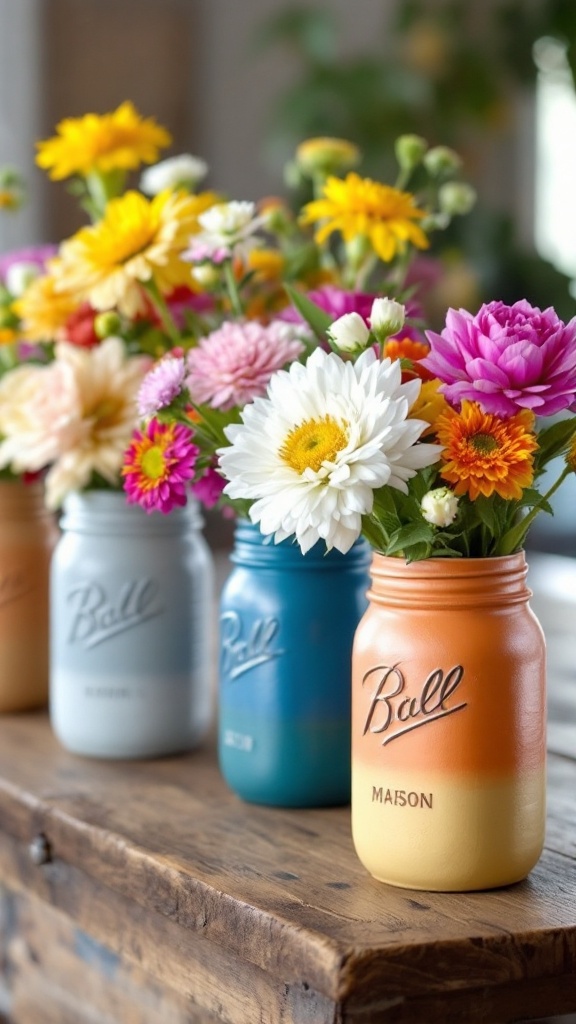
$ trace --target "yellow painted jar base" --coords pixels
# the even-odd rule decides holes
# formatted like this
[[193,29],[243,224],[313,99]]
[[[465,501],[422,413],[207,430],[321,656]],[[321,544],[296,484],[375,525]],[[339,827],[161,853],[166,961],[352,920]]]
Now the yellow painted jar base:
[[355,764],[352,787],[352,829],[357,855],[366,868],[376,879],[399,887],[433,891],[470,891],[500,887],[517,882],[526,877],[538,860],[543,848],[545,816],[545,771],[540,769],[509,781],[480,782],[465,778],[458,781],[430,773],[388,772],[379,779],[373,770]]

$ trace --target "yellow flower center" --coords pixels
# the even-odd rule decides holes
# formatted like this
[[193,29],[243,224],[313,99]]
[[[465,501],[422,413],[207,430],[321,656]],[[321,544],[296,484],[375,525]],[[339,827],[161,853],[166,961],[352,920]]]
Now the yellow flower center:
[[495,437],[492,434],[478,433],[469,438],[471,444],[477,452],[484,455],[489,454],[500,447]]
[[143,474],[151,480],[157,480],[163,476],[166,465],[163,451],[160,446],[156,445],[149,448],[143,455],[141,461],[141,467]]
[[328,415],[320,420],[313,419],[304,422],[289,433],[279,453],[281,458],[298,473],[302,473],[309,468],[317,472],[325,461],[333,462],[338,452],[346,446],[348,439],[343,427]]

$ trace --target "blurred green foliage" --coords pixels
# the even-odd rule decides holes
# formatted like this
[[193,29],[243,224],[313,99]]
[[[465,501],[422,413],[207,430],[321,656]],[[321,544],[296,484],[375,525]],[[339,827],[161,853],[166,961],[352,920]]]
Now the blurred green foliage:
[[413,132],[426,138],[430,144],[452,145],[464,158],[467,176],[479,188],[480,202],[473,216],[459,219],[442,240],[443,247],[461,251],[477,273],[480,300],[496,297],[509,302],[524,296],[539,306],[554,305],[560,317],[571,317],[575,311],[567,277],[521,244],[509,210],[486,207],[475,173],[483,149],[504,143],[512,128],[515,96],[534,87],[538,71],[533,54],[537,41],[550,36],[563,45],[568,65],[576,82],[576,0],[485,0],[481,6],[468,0],[398,0],[391,20],[369,51],[345,55],[340,45],[341,28],[328,5],[288,6],[261,25],[256,42],[258,49],[287,48],[299,64],[298,79],[271,107],[266,149],[286,159],[302,139],[324,134],[351,139],[364,153],[362,172],[385,181],[392,173],[394,140],[402,133]]

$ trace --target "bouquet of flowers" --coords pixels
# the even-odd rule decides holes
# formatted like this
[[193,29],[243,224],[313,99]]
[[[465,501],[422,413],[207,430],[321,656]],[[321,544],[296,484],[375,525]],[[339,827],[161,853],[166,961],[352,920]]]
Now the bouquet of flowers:
[[[228,482],[224,490],[233,498],[249,501],[249,517],[277,541],[293,535],[304,552],[319,539],[345,553],[361,533],[382,554],[403,556],[410,561],[436,556],[484,557],[510,554],[522,548],[531,523],[541,510],[551,512],[550,499],[569,473],[576,472],[576,320],[563,324],[551,308],[541,312],[522,299],[511,306],[498,302],[485,303],[475,315],[465,310],[449,310],[442,333],[426,332],[429,350],[423,359],[395,361],[381,356],[372,343],[378,340],[378,322],[368,336],[358,323],[357,339],[364,351],[351,363],[335,353],[314,352],[304,367],[295,367],[272,378],[267,395],[245,408],[241,423],[225,430],[230,445],[219,450],[220,467]],[[555,481],[544,490],[537,486],[550,462],[559,459],[561,468]],[[341,319],[329,328],[334,338],[344,329]],[[434,376],[424,382],[415,373]]]
[[[258,252],[256,238],[263,219],[235,221],[239,208],[216,206],[214,231],[203,230],[188,253],[197,269],[231,282],[235,297],[229,302],[236,318],[180,356],[162,361],[147,378],[140,393],[140,410],[147,423],[131,444],[124,470],[129,499],[163,512],[186,500],[187,487],[210,483],[212,499],[228,502],[278,542],[293,535],[304,552],[319,540],[345,553],[362,533],[377,551],[411,560],[433,557],[487,557],[519,550],[537,513],[551,511],[550,498],[576,464],[576,319],[564,324],[552,309],[538,310],[522,299],[511,305],[490,301],[475,312],[450,308],[440,332],[425,329],[419,307],[414,255],[428,244],[429,231],[445,226],[450,215],[468,211],[473,198],[465,183],[454,179],[458,158],[441,147],[429,151],[421,139],[410,136],[398,140],[400,183],[415,182],[413,194],[363,178],[349,169],[344,177],[336,174],[358,158],[354,148],[341,140],[311,140],[300,149],[300,166],[313,176],[316,195],[292,222],[284,209],[272,208],[265,225],[278,231],[282,282],[291,301],[264,329],[245,320],[233,261]],[[305,331],[279,359],[272,358],[261,331],[276,332],[280,321],[299,324]],[[559,460],[561,469],[551,486],[545,471]],[[251,347],[247,340],[252,330],[260,340]],[[302,233],[311,224],[313,237]]]
[[56,509],[69,491],[93,487],[121,488],[122,457],[137,421],[136,394],[155,357],[181,340],[176,326],[201,300],[190,276],[190,265],[180,258],[192,234],[198,230],[198,214],[213,204],[217,196],[193,191],[207,169],[199,159],[185,155],[148,168],[141,176],[140,188],[125,189],[129,173],[158,160],[159,152],[172,141],[167,131],[150,119],[143,119],[129,102],[112,113],[62,121],[54,137],[39,143],[37,161],[54,180],[71,179],[70,187],[93,222],[56,246],[9,254],[1,260],[2,374],[0,381],[0,467],[5,476],[45,472],[47,505]]
[[[368,346],[393,365],[392,375],[400,374],[408,358],[415,362],[430,351],[422,331],[421,292],[430,272],[414,258],[428,247],[431,234],[446,227],[454,215],[469,211],[475,194],[460,177],[458,155],[444,147],[429,148],[420,137],[403,136],[397,142],[398,178],[393,186],[363,178],[355,171],[361,153],[345,139],[311,139],[301,145],[296,155],[297,172],[309,182],[313,197],[295,214],[283,200],[269,199],[259,204],[232,201],[216,203],[198,217],[201,228],[182,257],[190,261],[192,276],[213,299],[212,309],[197,321],[185,344],[166,353],[146,377],[137,400],[143,421],[128,450],[123,471],[128,499],[151,511],[169,512],[192,492],[207,504],[257,516],[249,495],[225,485],[228,460],[223,461],[223,447],[273,385],[278,371],[289,372],[297,381],[307,366],[324,364],[332,347],[349,375],[361,350]],[[420,385],[414,371],[414,382],[401,385],[412,401]],[[416,422],[409,428],[415,441],[421,430]],[[416,460],[424,458],[429,445],[419,447]],[[432,388],[425,384],[422,395],[432,397]]]

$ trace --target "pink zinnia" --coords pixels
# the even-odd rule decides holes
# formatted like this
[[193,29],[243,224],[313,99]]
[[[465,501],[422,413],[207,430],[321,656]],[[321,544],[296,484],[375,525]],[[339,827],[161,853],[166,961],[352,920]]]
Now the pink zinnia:
[[243,405],[264,394],[271,376],[278,370],[297,359],[303,353],[304,345],[295,335],[295,328],[277,320],[265,325],[252,321],[238,323],[227,321],[220,328],[201,340],[197,348],[190,350],[187,357],[189,374],[186,382],[193,402],[224,410]]
[[448,401],[458,408],[464,399],[477,402],[485,412],[508,418],[522,409],[528,409],[538,416],[550,416],[569,408],[576,411],[576,317],[565,325],[551,307],[543,311],[522,300],[510,306],[498,301],[483,305],[475,316],[464,310],[449,309],[444,330],[439,334],[431,331],[425,332],[432,350],[421,362],[424,367],[443,382],[442,391]]
[[153,415],[159,410],[169,405],[181,393],[186,371],[184,358],[167,355],[145,376],[138,393],[137,402],[139,415],[145,418]]
[[164,424],[152,418],[143,431],[135,431],[125,457],[122,472],[128,503],[138,504],[148,513],[155,511],[169,513],[174,507],[187,505],[186,487],[194,474],[199,449],[192,441],[193,431],[182,424]]

